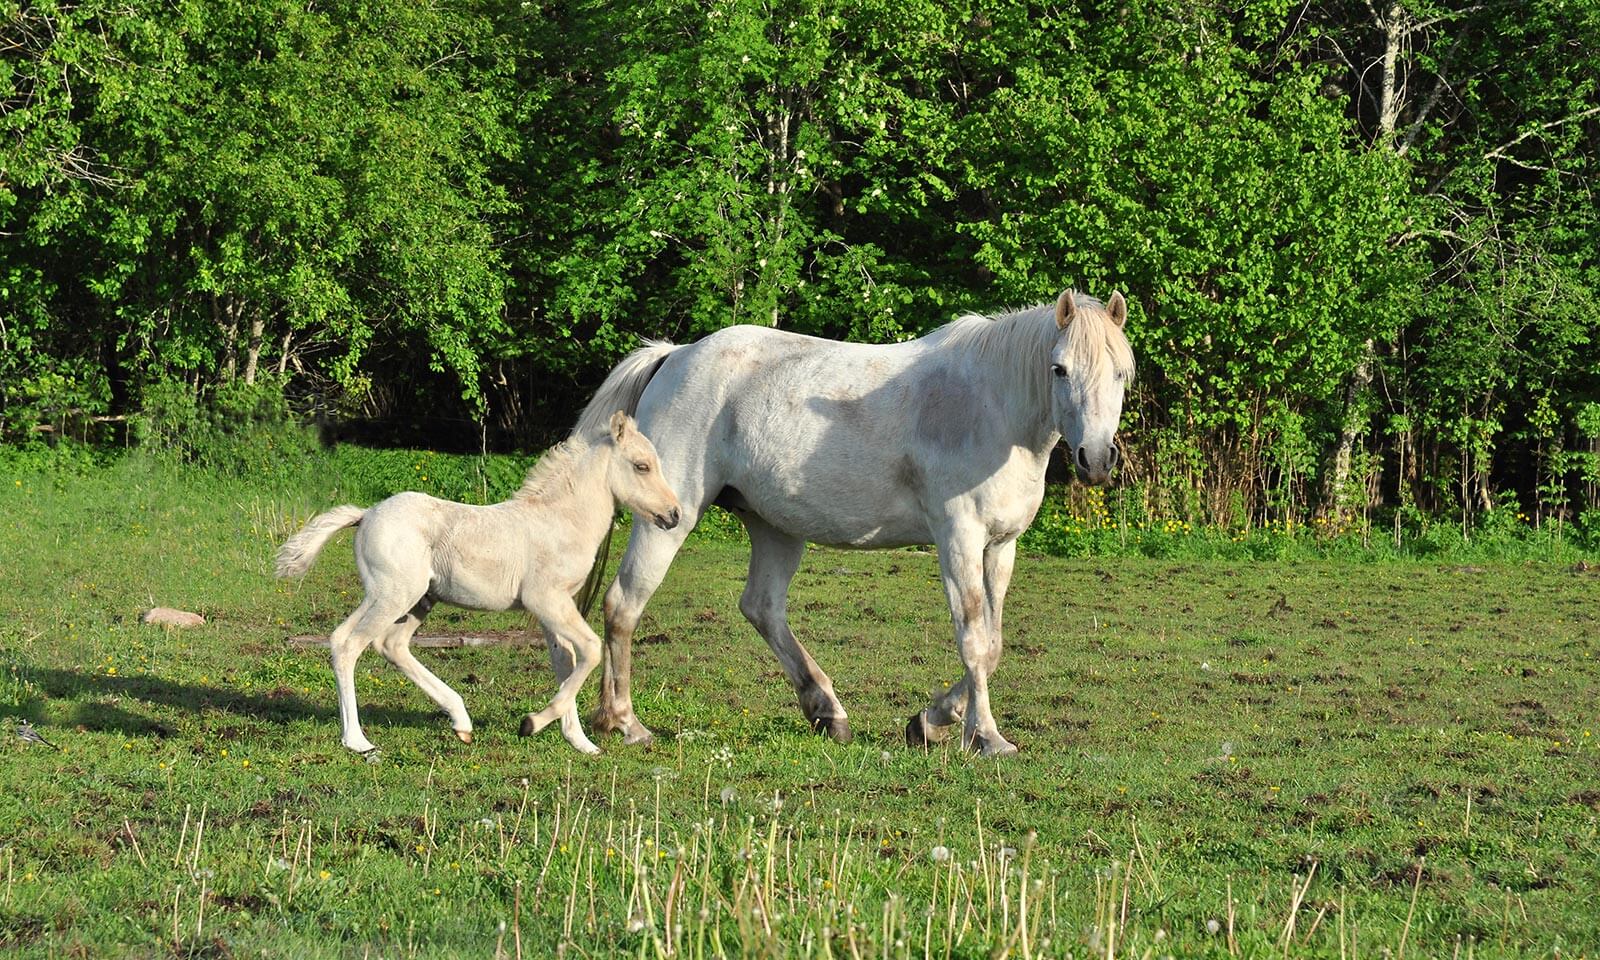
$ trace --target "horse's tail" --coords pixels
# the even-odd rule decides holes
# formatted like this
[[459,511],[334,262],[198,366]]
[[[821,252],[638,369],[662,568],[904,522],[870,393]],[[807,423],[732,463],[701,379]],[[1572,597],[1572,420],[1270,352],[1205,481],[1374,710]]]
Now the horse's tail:
[[351,505],[342,505],[310,519],[301,530],[289,538],[280,548],[276,557],[275,575],[278,579],[302,575],[307,572],[328,540],[342,529],[358,524],[366,511],[362,508]]
[[681,347],[670,342],[646,339],[644,346],[628,354],[610,373],[580,415],[572,433],[587,439],[604,432],[611,416],[620,409],[631,415],[636,413],[639,401],[647,385],[668,356]]

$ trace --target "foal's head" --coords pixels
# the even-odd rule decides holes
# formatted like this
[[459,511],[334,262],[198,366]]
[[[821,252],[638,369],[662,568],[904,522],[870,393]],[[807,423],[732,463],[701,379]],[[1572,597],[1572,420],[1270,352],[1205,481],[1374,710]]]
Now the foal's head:
[[607,470],[607,482],[613,497],[635,512],[648,517],[660,529],[671,529],[677,525],[681,515],[679,502],[675,494],[662,478],[658,456],[650,440],[639,431],[634,420],[620,409],[610,418],[607,441],[612,447]]
[[1121,293],[1114,293],[1105,305],[1068,289],[1058,298],[1055,315],[1058,331],[1050,356],[1052,378],[1051,409],[1053,423],[1065,442],[1080,479],[1093,485],[1106,483],[1120,456],[1114,439],[1126,389],[1134,376],[1134,359],[1123,329],[1126,319],[1126,303]]

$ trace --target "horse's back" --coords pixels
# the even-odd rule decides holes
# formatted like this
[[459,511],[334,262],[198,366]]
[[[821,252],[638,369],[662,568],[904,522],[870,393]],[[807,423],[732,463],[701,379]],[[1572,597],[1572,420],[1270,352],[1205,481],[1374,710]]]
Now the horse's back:
[[904,411],[914,385],[910,371],[917,354],[912,344],[872,345],[827,340],[769,328],[746,326],[725,328],[670,355],[639,399],[639,422],[664,457],[664,471],[704,503],[734,488],[740,502],[777,528],[819,542],[858,546],[927,542],[929,534],[917,494],[904,483],[918,473],[911,464]]

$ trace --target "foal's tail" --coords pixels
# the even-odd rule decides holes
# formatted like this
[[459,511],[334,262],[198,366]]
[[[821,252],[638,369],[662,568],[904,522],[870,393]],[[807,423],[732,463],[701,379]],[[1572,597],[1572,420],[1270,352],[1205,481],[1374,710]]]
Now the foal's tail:
[[645,345],[627,355],[610,373],[580,415],[571,435],[587,439],[605,431],[611,416],[620,409],[631,415],[636,413],[639,401],[647,385],[668,356],[682,347],[665,341],[644,339]]
[[342,529],[358,524],[366,510],[352,505],[343,505],[316,516],[307,522],[301,530],[289,538],[279,549],[276,559],[275,575],[279,578],[298,576],[307,572],[328,540]]

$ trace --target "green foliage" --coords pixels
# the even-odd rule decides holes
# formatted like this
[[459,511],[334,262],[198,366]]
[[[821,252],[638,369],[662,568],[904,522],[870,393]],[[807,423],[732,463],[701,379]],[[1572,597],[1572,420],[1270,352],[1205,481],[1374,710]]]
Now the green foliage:
[[210,398],[226,383],[281,376],[324,408],[362,415],[437,414],[480,420],[531,448],[550,439],[619,356],[644,336],[689,340],[731,323],[760,323],[825,336],[887,342],[919,334],[961,312],[1044,301],[1064,287],[1128,294],[1140,375],[1125,420],[1126,475],[1164,515],[1232,529],[1379,508],[1417,508],[1471,529],[1509,488],[1540,525],[1600,509],[1597,449],[1577,418],[1600,398],[1600,219],[1596,215],[1600,10],[1593,1],[1470,5],[1098,0],[1046,10],[1005,0],[816,0],[538,4],[434,3],[48,0],[7,6],[0,87],[0,443],[86,432],[94,417],[172,406],[161,382],[176,378]]
[[504,455],[455,455],[423,450],[367,450],[357,447],[341,446],[323,455],[324,468],[337,485],[336,497],[363,505],[371,504],[401,491],[418,491],[454,501],[479,504],[497,502],[508,498],[520,485],[532,462],[523,457]]
[[238,380],[225,382],[199,396],[188,384],[168,379],[151,385],[145,391],[145,408],[136,425],[140,444],[154,456],[199,465],[220,474],[269,484],[301,471],[301,460],[312,455],[317,447],[314,433],[299,424],[289,409],[280,381],[265,377],[252,385]]

